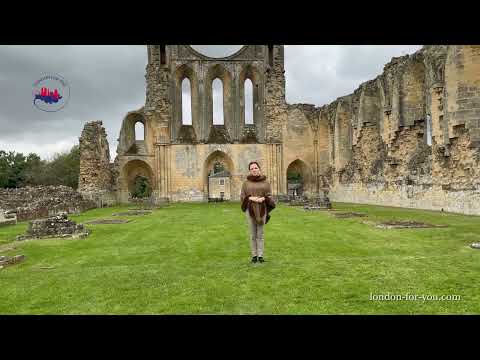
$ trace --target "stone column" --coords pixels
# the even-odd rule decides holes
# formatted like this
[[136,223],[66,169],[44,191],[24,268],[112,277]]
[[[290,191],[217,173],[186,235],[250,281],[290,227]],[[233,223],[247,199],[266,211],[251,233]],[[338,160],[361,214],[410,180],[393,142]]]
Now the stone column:
[[286,193],[285,184],[283,164],[283,149],[282,144],[278,143],[271,144],[266,144],[266,151],[267,154],[266,159],[266,170],[269,181],[272,187],[272,195],[282,194]]

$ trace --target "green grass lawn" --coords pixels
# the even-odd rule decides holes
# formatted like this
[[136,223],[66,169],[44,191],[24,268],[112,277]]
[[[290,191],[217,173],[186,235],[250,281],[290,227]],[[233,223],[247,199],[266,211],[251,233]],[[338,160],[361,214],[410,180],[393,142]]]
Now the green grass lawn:
[[[480,271],[480,251],[469,248],[471,242],[480,242],[480,217],[375,206],[335,203],[335,209],[368,213],[368,217],[339,219],[324,211],[307,212],[300,208],[279,205],[272,213],[272,218],[265,230],[265,264],[251,264],[246,220],[237,202],[210,204],[175,203],[144,216],[117,217],[133,219],[130,223],[111,225],[85,225],[92,231],[89,237],[77,240],[49,239],[16,242],[14,237],[27,229],[28,221],[0,228],[0,255],[26,254],[25,262],[0,270],[0,314],[476,314],[480,313],[478,278]],[[371,301],[370,294],[393,294],[439,295],[461,295],[460,301]],[[376,222],[387,220],[411,220],[450,225],[445,228],[411,229],[379,229],[361,222],[366,220]],[[121,206],[91,210],[68,218],[80,222],[98,218],[112,218],[111,213],[128,208]],[[5,250],[13,245],[17,249]]]

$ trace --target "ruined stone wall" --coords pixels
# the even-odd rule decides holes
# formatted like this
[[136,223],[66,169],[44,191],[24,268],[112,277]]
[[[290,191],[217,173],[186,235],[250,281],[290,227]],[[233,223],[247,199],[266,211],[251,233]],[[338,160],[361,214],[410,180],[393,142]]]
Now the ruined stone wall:
[[267,175],[275,193],[279,193],[275,179],[277,168],[281,168],[281,163],[272,167],[272,161],[281,162],[281,157],[272,157],[271,144],[180,144],[159,146],[156,155],[147,157],[133,156],[122,156],[119,161],[120,174],[118,182],[118,201],[123,202],[128,202],[131,183],[135,176],[140,174],[148,178],[153,187],[153,195],[157,198],[163,198],[167,197],[172,201],[206,201],[208,197],[208,189],[207,184],[209,171],[213,169],[214,164],[218,161],[225,165],[225,169],[231,173],[230,185],[231,199],[239,200],[241,185],[248,174],[248,163],[254,160],[259,161],[263,171]]
[[82,224],[76,224],[76,221],[69,220],[66,213],[60,213],[58,215],[44,219],[38,219],[29,222],[29,225],[25,234],[16,236],[16,240],[20,241],[28,239],[53,238],[73,238],[75,239],[88,237],[90,231]]
[[111,174],[109,170],[110,162],[110,158],[109,147],[106,134],[105,129],[102,125],[102,121],[93,121],[85,124],[81,137],[79,138],[80,152],[80,169],[79,192],[88,192],[98,190],[106,190],[111,189],[112,183]]
[[[152,119],[159,125],[164,127],[168,125],[170,117],[172,103],[170,93],[170,62],[171,52],[175,50],[167,46],[163,49],[161,45],[151,45],[147,47],[148,55],[148,62],[146,68],[146,95],[145,112],[147,117]],[[163,57],[161,52],[164,52]]]
[[333,164],[337,172],[343,169],[351,158],[352,136],[353,138],[352,125],[353,120],[352,113],[352,105],[351,98],[345,98],[338,101],[336,110],[334,124],[335,122],[334,149],[334,162]]
[[318,110],[314,105],[306,104],[294,104],[287,107],[288,113],[287,120],[283,125],[283,165],[286,172],[288,172],[289,167],[293,167],[302,174],[303,182],[303,188],[305,196],[309,196],[315,193],[316,189],[316,176],[318,164],[318,120],[319,115]]
[[324,114],[320,113],[318,116],[318,130],[316,134],[316,138],[318,145],[318,162],[319,174],[326,172],[332,162],[330,149],[331,139],[332,135],[331,134],[329,120]]
[[116,172],[116,164],[111,164],[110,160],[109,145],[107,139],[107,135],[101,121],[92,121],[86,123],[79,139],[80,161],[80,168],[78,192],[87,198],[100,204],[111,204],[115,202],[115,196],[114,194],[116,178],[113,176]]
[[[360,105],[357,111],[351,104],[351,118],[364,124],[354,123],[352,156],[344,168],[336,166],[330,193],[331,200],[449,211],[470,214],[480,214],[479,157],[480,105],[480,52],[478,46],[426,46],[415,54],[393,59],[375,80],[361,85]],[[432,146],[428,145],[426,126],[427,114],[432,118]],[[369,112],[361,109],[367,92],[365,86],[370,86]],[[336,124],[336,142],[343,136],[340,124]],[[373,126],[364,127],[367,122]],[[340,164],[337,158],[333,164]],[[339,155],[335,150],[334,157]]]
[[95,203],[87,199],[71,187],[61,185],[53,186],[40,185],[38,186],[28,186],[20,188],[0,189],[0,209],[8,210],[12,210],[16,212],[18,221],[28,220],[42,218],[55,215],[61,212],[74,213],[78,213],[96,207]]
[[284,47],[279,45],[274,45],[272,51],[273,59],[266,71],[266,81],[265,108],[266,130],[266,142],[275,143],[282,143],[282,132],[283,126],[287,121],[287,105],[285,99],[285,90]]
[[456,128],[457,137],[450,139],[447,153],[445,147],[441,147],[434,143],[432,148],[433,156],[433,160],[432,176],[443,188],[450,191],[467,190],[472,190],[479,189],[480,177],[480,168],[479,164],[480,154],[478,148],[472,147],[472,137],[466,128]]
[[376,80],[373,80],[366,83],[356,91],[356,98],[358,98],[358,103],[353,100],[354,107],[352,113],[353,122],[352,125],[353,129],[352,138],[352,145],[356,144],[360,136],[363,126],[378,126],[380,131],[382,108],[381,110],[382,101],[379,87]]
[[[308,104],[286,104],[285,97],[284,53],[281,45],[249,45],[231,58],[211,59],[195,53],[186,45],[148,46],[147,97],[145,107],[128,114],[123,122],[115,161],[112,165],[105,154],[106,139],[99,125],[88,125],[84,131],[85,156],[81,171],[88,179],[81,189],[87,193],[116,192],[118,201],[128,201],[128,193],[135,175],[150,177],[155,197],[186,201],[207,200],[207,172],[216,160],[225,160],[232,175],[231,182],[232,199],[238,199],[241,184],[248,171],[248,161],[258,160],[272,185],[274,194],[281,195],[287,192],[287,168],[292,165],[308,174],[308,193],[314,195],[327,186],[332,200],[444,210],[480,214],[478,175],[480,136],[480,46],[425,46],[414,54],[393,58],[376,78],[360,85],[352,94],[340,97],[330,104],[319,107]],[[224,83],[225,109],[225,126],[211,126],[211,81],[219,76]],[[181,80],[187,76],[192,84],[192,126],[181,125]],[[254,85],[254,108],[255,126],[242,124],[244,113],[243,82],[250,77]],[[137,120],[145,124],[145,141],[136,141],[132,130]],[[427,131],[427,117],[431,118],[432,135],[431,146]]]
[[367,127],[363,127],[359,132],[357,143],[353,146],[352,153],[352,158],[342,170],[337,173],[339,177],[339,181],[343,183],[353,183],[358,182],[369,183],[382,181],[384,170],[386,155],[386,148],[381,138],[378,125],[372,125]]
[[[283,126],[286,122],[285,84],[283,45],[247,45],[232,56],[224,58],[210,58],[199,53],[187,45],[148,45],[148,64],[146,70],[147,90],[145,107],[129,113],[123,120],[115,162],[117,199],[121,202],[128,202],[133,180],[138,175],[146,176],[150,180],[155,198],[168,198],[173,201],[205,201],[208,196],[207,174],[215,159],[227,161],[227,170],[232,173],[231,184],[232,198],[238,199],[241,184],[248,172],[248,162],[254,160],[260,161],[262,168],[269,178],[274,194],[283,193],[285,187],[282,139]],[[212,81],[219,77],[223,82],[224,125],[212,125]],[[192,125],[182,124],[182,80],[189,78],[191,86]],[[252,81],[253,87],[254,124],[244,125],[244,83],[247,78]],[[134,129],[135,123],[141,121],[145,126],[145,142],[135,140]]]

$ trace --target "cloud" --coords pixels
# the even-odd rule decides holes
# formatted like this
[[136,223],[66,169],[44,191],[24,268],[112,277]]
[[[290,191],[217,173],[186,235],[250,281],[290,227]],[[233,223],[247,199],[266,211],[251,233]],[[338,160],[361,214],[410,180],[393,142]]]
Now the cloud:
[[[145,82],[146,50],[144,46],[0,46],[0,61],[1,77],[0,92],[2,96],[0,104],[0,148],[15,147],[17,152],[26,152],[30,149],[38,149],[38,154],[42,157],[51,156],[53,151],[62,148],[68,151],[71,147],[66,139],[79,138],[85,122],[92,120],[102,120],[108,135],[112,156],[116,147],[116,141],[123,116],[129,111],[143,106],[145,99]],[[70,84],[70,100],[64,108],[57,112],[43,112],[33,106],[32,97],[32,85],[44,73],[60,73]]]
[[[29,142],[25,142],[21,140],[17,141],[14,143],[7,143],[3,144],[1,149],[7,152],[11,151],[18,152],[22,152],[26,156],[30,153],[43,154],[47,154],[41,157],[42,159],[47,160],[52,160],[55,154],[64,152],[71,149],[75,145],[79,145],[78,137],[74,136],[71,136],[55,142],[49,142],[42,144]],[[24,150],[21,151],[17,150],[20,148]]]
[[285,46],[286,94],[287,103],[310,103],[319,106],[330,103],[339,97],[352,93],[361,83],[373,79],[382,73],[384,65],[390,61],[392,57],[410,54],[420,49],[421,45],[373,45],[369,46],[363,45],[339,46],[335,45],[317,46]]

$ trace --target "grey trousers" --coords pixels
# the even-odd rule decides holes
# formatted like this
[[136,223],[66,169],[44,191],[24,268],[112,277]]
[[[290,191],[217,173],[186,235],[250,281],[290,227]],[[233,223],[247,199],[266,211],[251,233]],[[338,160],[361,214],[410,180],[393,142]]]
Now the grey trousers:
[[[245,211],[250,232],[250,240],[252,258],[253,256],[263,257],[264,249],[264,225],[258,225],[254,219],[250,215],[248,209]],[[266,213],[263,219],[265,224],[266,217]]]

